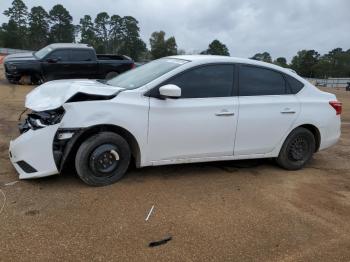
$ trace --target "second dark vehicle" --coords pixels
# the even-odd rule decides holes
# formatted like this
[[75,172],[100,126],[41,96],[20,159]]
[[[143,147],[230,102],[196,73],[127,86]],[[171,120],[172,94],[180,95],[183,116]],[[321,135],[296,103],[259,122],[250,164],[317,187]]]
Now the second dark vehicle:
[[4,61],[6,78],[12,83],[17,83],[21,80],[26,80],[27,82],[38,83],[59,79],[89,78],[92,79],[110,79],[117,75],[135,67],[134,61],[129,57],[121,55],[97,55],[93,48],[84,44],[71,44],[60,43],[47,46],[37,52],[8,55]]

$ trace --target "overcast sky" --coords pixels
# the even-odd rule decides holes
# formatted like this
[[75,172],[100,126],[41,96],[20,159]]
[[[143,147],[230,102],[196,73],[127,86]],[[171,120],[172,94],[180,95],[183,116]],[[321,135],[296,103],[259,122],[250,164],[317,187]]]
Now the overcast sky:
[[[39,5],[43,6],[47,11],[55,4],[61,4],[66,7],[74,18],[74,23],[79,23],[79,19],[85,14],[89,14],[94,18],[96,14],[102,11],[123,16],[130,15],[138,19],[141,30],[141,37],[149,46],[149,38],[152,32],[162,30],[166,32],[167,36],[175,36],[179,48],[184,49],[188,52],[205,50],[212,40],[218,39],[228,46],[232,56],[245,57],[250,57],[259,52],[267,51],[275,58],[283,55],[289,59],[300,49],[314,49],[322,54],[336,47],[350,49],[350,0],[344,0],[210,0],[91,0],[23,0],[29,8]],[[0,9],[1,13],[11,5],[12,0],[0,0]],[[1,14],[0,22],[6,22],[7,18]]]

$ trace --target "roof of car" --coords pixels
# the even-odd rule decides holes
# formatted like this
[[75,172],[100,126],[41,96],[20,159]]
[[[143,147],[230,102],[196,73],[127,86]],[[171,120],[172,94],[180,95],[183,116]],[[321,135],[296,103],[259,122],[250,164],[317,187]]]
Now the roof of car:
[[49,45],[49,46],[54,49],[65,48],[77,48],[81,49],[84,48],[88,49],[92,49],[92,47],[87,45],[87,44],[70,43],[56,43]]
[[273,64],[255,60],[251,59],[234,57],[225,56],[209,55],[180,55],[176,56],[170,56],[170,58],[174,58],[186,60],[195,62],[212,63],[237,63],[253,65],[266,67],[291,74],[296,74],[292,70],[278,66]]

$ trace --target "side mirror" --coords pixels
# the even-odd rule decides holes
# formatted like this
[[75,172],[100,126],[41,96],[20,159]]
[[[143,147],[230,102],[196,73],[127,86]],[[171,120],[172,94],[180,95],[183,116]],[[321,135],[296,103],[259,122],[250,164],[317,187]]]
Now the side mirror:
[[60,59],[56,58],[48,58],[46,61],[49,63],[55,63],[59,62]]
[[177,86],[172,84],[167,84],[169,85],[165,85],[159,88],[159,92],[162,97],[169,98],[177,98],[181,97],[181,88]]

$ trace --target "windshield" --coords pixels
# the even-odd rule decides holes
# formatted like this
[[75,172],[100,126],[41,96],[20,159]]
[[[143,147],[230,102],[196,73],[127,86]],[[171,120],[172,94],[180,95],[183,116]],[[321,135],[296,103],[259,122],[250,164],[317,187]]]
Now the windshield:
[[106,84],[127,89],[135,89],[140,87],[171,71],[180,66],[190,61],[180,59],[168,58],[163,58],[151,62],[136,68],[120,75],[106,82],[108,83]]
[[40,59],[44,58],[45,56],[53,50],[52,47],[48,46],[46,47],[45,47],[34,53],[34,55]]

